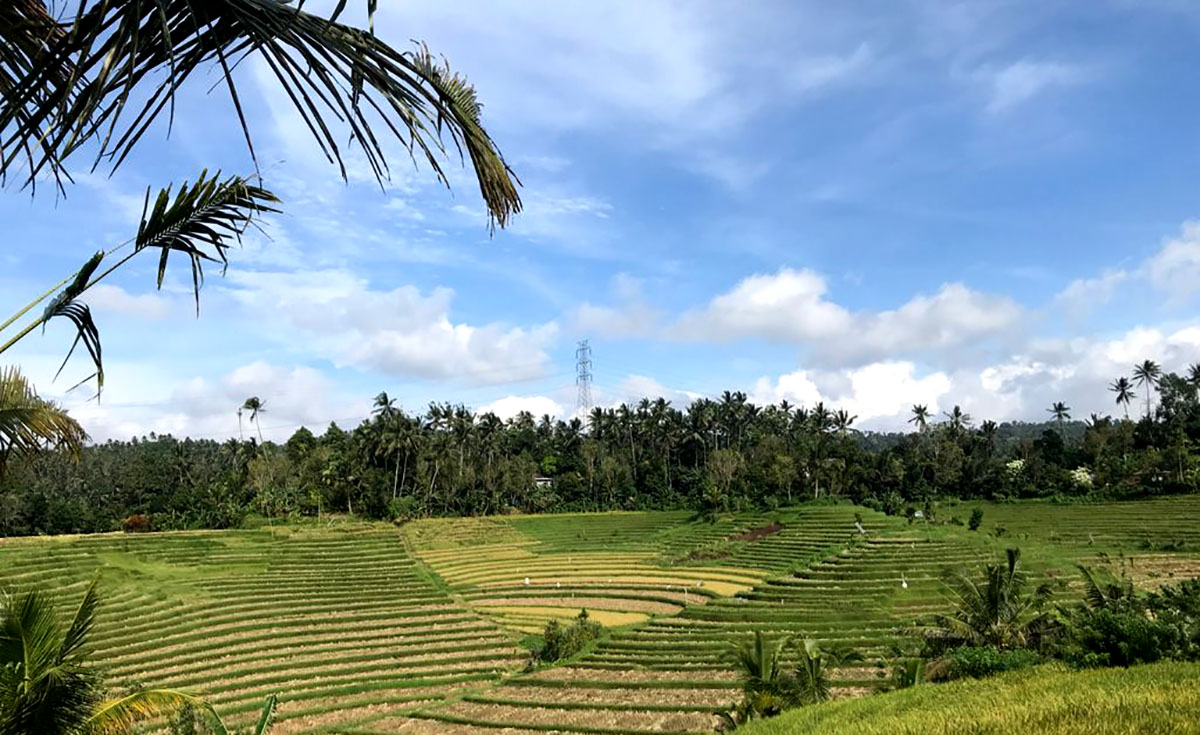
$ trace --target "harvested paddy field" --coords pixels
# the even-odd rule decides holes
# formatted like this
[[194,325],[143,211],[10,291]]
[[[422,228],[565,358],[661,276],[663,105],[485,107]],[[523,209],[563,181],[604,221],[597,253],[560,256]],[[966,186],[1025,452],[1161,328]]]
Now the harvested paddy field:
[[[740,692],[727,655],[732,644],[759,631],[816,638],[825,646],[852,648],[862,659],[834,672],[836,695],[856,696],[885,687],[888,651],[905,640],[899,630],[946,605],[941,580],[946,568],[977,568],[1009,545],[1020,545],[1034,577],[1057,583],[1061,600],[1075,596],[1073,563],[1119,560],[1140,584],[1154,586],[1200,573],[1199,499],[1189,496],[1152,501],[1068,506],[1026,503],[986,506],[983,530],[914,523],[844,504],[807,505],[773,512],[728,515],[712,523],[693,521],[688,513],[620,513],[421,520],[398,528],[354,523],[261,530],[0,540],[0,585],[52,589],[64,611],[75,604],[90,580],[99,577],[103,599],[93,643],[94,655],[114,687],[169,686],[202,694],[239,727],[252,721],[263,698],[277,692],[281,698],[279,732],[289,735],[325,733],[444,733],[470,735],[540,732],[629,734],[709,732]],[[525,671],[529,652],[520,643],[550,620],[572,618],[583,608],[609,630],[594,648],[561,666]],[[939,509],[964,518],[977,503]]]

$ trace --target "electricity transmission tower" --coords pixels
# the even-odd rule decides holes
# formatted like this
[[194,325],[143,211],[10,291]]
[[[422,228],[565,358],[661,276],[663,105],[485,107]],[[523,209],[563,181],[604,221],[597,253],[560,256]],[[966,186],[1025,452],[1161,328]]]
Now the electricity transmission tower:
[[591,350],[587,339],[578,342],[576,353],[576,359],[577,375],[576,379],[577,389],[577,416],[586,424],[589,420],[592,407],[591,385],[592,381],[592,369]]

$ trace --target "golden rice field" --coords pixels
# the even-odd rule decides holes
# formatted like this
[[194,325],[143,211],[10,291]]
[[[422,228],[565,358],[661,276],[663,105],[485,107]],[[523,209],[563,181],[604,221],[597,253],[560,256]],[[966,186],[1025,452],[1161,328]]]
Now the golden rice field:
[[[946,567],[978,567],[1008,545],[1019,543],[1037,576],[1068,580],[1073,561],[1124,555],[1141,580],[1154,584],[1200,573],[1198,532],[1178,519],[1200,519],[1200,497],[1182,497],[1143,504],[987,506],[983,531],[972,533],[959,526],[914,524],[848,505],[807,505],[775,512],[738,514],[702,524],[683,512],[582,514],[424,520],[397,527],[351,522],[258,530],[14,539],[0,539],[0,584],[17,590],[35,584],[54,592],[64,610],[76,603],[88,581],[98,576],[104,597],[92,652],[114,688],[161,686],[185,689],[206,697],[237,726],[250,723],[265,696],[277,692],[282,703],[276,733],[505,735],[538,732],[625,735],[707,733],[739,693],[727,650],[756,630],[803,635],[859,651],[864,659],[836,672],[838,697],[862,696],[883,688],[887,652],[902,639],[897,629],[945,605],[939,581]],[[558,666],[529,671],[523,640],[553,618],[574,618],[582,608],[610,630],[593,651]],[[1183,538],[1165,552],[1154,538]],[[964,507],[942,509],[942,515],[970,512]],[[1001,539],[988,529],[1004,524]]]

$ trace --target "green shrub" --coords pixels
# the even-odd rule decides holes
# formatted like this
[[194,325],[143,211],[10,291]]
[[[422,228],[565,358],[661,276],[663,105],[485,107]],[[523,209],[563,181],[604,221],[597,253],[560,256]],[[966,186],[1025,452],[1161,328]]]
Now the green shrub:
[[415,498],[409,496],[391,499],[387,506],[387,511],[389,519],[394,523],[403,523],[416,517],[419,511],[419,504]]
[[1085,569],[1086,593],[1085,602],[1067,613],[1064,634],[1059,645],[1059,655],[1075,667],[1124,666],[1168,660],[1200,661],[1200,581],[1192,580],[1145,595],[1138,592],[1128,580],[1122,579],[1112,583],[1098,579]]
[[976,508],[972,510],[968,523],[969,530],[973,531],[977,531],[980,527],[982,523],[984,514],[982,508]]
[[1101,609],[1081,612],[1072,619],[1068,635],[1061,652],[1063,659],[1076,667],[1117,666],[1126,667],[1137,664],[1152,663],[1167,658],[1173,658],[1179,642],[1177,632],[1170,626],[1150,618],[1144,612]]
[[556,619],[550,620],[545,626],[542,646],[534,652],[534,661],[551,663],[572,657],[600,638],[604,626],[589,619],[586,609],[583,609],[570,625],[564,626]]
[[979,678],[1014,670],[1027,668],[1040,662],[1040,657],[1036,652],[1026,649],[1015,649],[1003,651],[993,647],[980,647],[964,646],[954,650],[951,655],[950,678],[960,678],[964,677]]

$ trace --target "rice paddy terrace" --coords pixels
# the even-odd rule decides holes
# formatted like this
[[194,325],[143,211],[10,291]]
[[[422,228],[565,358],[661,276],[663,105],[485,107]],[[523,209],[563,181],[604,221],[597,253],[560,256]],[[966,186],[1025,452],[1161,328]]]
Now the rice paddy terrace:
[[[265,530],[0,540],[0,585],[53,589],[65,608],[75,603],[89,580],[99,576],[104,597],[94,642],[95,655],[115,687],[168,686],[203,694],[236,724],[249,723],[266,694],[281,694],[279,733],[502,735],[499,731],[621,734],[708,732],[740,692],[726,657],[731,642],[756,630],[803,635],[856,650],[864,659],[835,672],[840,695],[862,694],[884,686],[884,661],[904,625],[944,606],[939,579],[947,566],[978,566],[1007,545],[1020,544],[1036,576],[1069,578],[1072,561],[1124,554],[1147,583],[1200,574],[1200,497],[1077,506],[1037,504],[986,505],[984,529],[973,533],[957,526],[913,524],[849,505],[808,505],[769,514],[740,514],[704,524],[683,513],[622,513],[423,520],[402,527],[348,523]],[[597,647],[565,665],[528,672],[521,640],[553,618],[573,618],[582,607],[611,630]],[[965,518],[972,505],[941,510]]]

